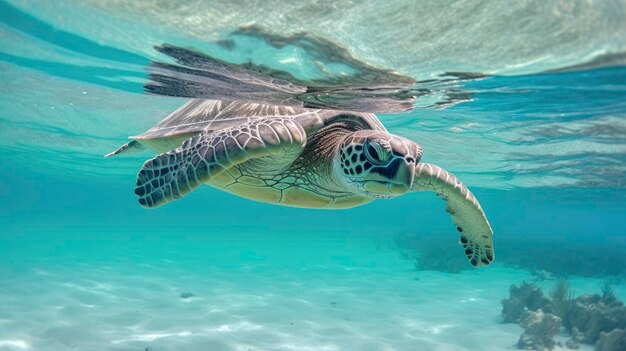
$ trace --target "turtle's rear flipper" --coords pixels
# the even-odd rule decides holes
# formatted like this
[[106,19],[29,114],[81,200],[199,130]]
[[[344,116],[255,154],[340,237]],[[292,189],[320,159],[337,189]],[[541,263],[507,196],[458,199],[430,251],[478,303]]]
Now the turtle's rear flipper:
[[238,64],[224,62],[199,52],[165,44],[154,48],[158,51],[175,59],[178,64],[173,64],[151,61],[149,68],[149,82],[145,84],[144,89],[147,93],[170,96],[206,99],[238,101],[275,105],[381,113],[389,113],[409,110],[413,108],[416,94],[424,94],[413,89],[415,82],[412,78],[388,72],[384,75],[377,70],[378,75],[366,81],[353,76],[347,76],[340,79],[323,79],[307,81],[299,79],[289,73],[250,63]]
[[139,202],[143,207],[150,208],[157,207],[182,197],[226,170],[238,164],[254,158],[264,157],[271,154],[292,155],[296,157],[306,144],[306,135],[304,129],[291,119],[272,119],[265,122],[252,122],[244,124],[239,128],[227,130],[216,134],[199,134],[188,139],[178,148],[147,161],[138,174],[135,192],[139,198]]
[[146,149],[145,148],[142,144],[141,144],[135,140],[132,141],[121,146],[117,149],[116,150],[109,153],[104,156],[106,158],[122,154],[132,154],[140,152]]
[[460,236],[460,242],[468,259],[473,266],[488,266],[494,260],[494,252],[492,238],[493,231],[478,201],[465,185],[457,178],[443,169],[435,165],[420,162],[416,167],[412,191],[433,191],[446,201],[446,211],[450,214]]

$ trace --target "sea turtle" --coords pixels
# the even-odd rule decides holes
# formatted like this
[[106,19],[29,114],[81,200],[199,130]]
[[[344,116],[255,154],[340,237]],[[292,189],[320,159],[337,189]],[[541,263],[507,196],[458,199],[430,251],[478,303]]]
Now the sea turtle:
[[157,207],[180,198],[204,184],[250,199],[268,203],[297,207],[335,209],[349,208],[365,204],[377,199],[393,198],[414,191],[433,191],[447,202],[446,210],[450,213],[460,235],[460,242],[468,259],[473,266],[489,265],[494,258],[492,230],[478,201],[459,179],[438,166],[421,162],[422,148],[411,140],[389,133],[375,115],[371,113],[325,109],[314,109],[237,101],[192,99],[145,133],[132,137],[132,141],[106,156],[110,156],[149,148],[161,154],[145,162],[138,175],[135,191],[141,205],[147,208]]

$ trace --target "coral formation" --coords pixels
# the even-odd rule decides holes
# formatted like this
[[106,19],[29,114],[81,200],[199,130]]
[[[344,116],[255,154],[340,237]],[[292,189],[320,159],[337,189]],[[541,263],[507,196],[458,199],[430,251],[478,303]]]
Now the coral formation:
[[602,295],[601,295],[603,300],[615,299],[615,294],[614,290],[615,280],[610,278],[606,278],[608,279],[605,279],[601,288]]
[[585,343],[593,344],[597,342],[600,336],[601,332],[609,332],[617,328],[626,329],[626,308],[622,302],[610,297],[604,300],[598,293],[593,295],[584,295],[575,299],[573,304],[564,321],[565,328],[569,330],[576,328],[583,334]]
[[551,303],[551,307],[552,313],[558,316],[563,319],[567,317],[568,312],[569,312],[574,301],[574,294],[570,287],[570,286],[566,279],[562,278],[559,278],[556,283],[554,287],[550,292]]
[[[602,294],[584,295],[575,298],[566,280],[559,279],[547,298],[540,288],[534,284],[524,283],[520,286],[512,285],[510,289],[510,297],[501,301],[503,306],[502,315],[504,323],[517,322],[526,330],[518,342],[518,347],[524,349],[551,349],[555,345],[551,338],[558,332],[560,323],[570,335],[570,339],[566,342],[566,346],[571,349],[577,349],[581,343],[596,345],[596,351],[603,351],[626,350],[626,306],[614,296],[614,281],[606,280],[601,288]],[[543,330],[540,334],[539,329]]]
[[556,343],[553,339],[554,336],[558,334],[561,323],[561,319],[555,315],[549,314],[544,314],[542,310],[540,309],[536,311],[525,310],[520,317],[520,325],[525,331],[521,336],[517,344],[520,349],[531,350],[551,350],[555,347]]
[[581,346],[579,345],[584,342],[584,337],[582,333],[578,330],[579,329],[575,327],[571,329],[570,334],[570,338],[566,341],[565,345],[570,349],[577,349]]
[[540,288],[534,284],[523,282],[521,286],[512,285],[510,288],[510,298],[501,300],[503,307],[502,311],[503,321],[507,323],[519,322],[522,315],[525,310],[536,311],[540,309],[550,313],[551,309],[551,300],[544,296],[544,295]]
[[596,345],[595,350],[598,351],[621,351],[626,350],[626,329],[615,329],[610,332],[602,332]]

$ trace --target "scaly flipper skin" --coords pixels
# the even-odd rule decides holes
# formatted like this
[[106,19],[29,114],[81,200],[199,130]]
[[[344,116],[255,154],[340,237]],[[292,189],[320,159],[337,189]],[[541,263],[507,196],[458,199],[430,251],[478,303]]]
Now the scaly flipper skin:
[[303,149],[307,139],[306,133],[300,124],[291,119],[277,118],[260,122],[247,123],[239,127],[225,130],[218,133],[208,135],[204,133],[199,134],[185,141],[179,148],[160,155],[146,162],[137,177],[135,192],[139,197],[139,203],[145,208],[153,208],[180,198],[229,168],[253,158],[258,158],[274,154],[291,153]]
[[440,167],[426,163],[418,163],[415,168],[415,173],[412,191],[433,191],[446,201],[446,210],[451,216],[460,234],[460,243],[464,248],[466,256],[473,266],[487,266],[494,260],[494,254],[492,238],[493,232],[487,219],[478,201],[466,186],[457,178]]
[[140,152],[145,150],[145,147],[135,140],[133,140],[121,146],[117,149],[103,156],[107,158],[121,154],[131,154]]

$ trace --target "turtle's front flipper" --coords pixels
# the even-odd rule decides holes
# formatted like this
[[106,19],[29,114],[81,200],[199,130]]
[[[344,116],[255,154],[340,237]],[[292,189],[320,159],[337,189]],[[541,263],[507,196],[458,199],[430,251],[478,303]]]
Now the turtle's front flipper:
[[288,119],[273,119],[266,122],[247,123],[239,127],[208,135],[203,133],[186,140],[179,148],[160,155],[146,162],[138,174],[135,192],[139,197],[139,202],[143,207],[152,208],[177,199],[192,191],[215,176],[236,165],[253,158],[257,158],[275,154],[287,153],[293,155],[295,151],[303,149],[306,142],[306,133],[298,123]]
[[412,191],[433,191],[446,201],[446,210],[451,216],[460,234],[460,243],[464,248],[467,257],[473,266],[489,265],[494,259],[492,236],[493,232],[487,219],[478,201],[470,191],[458,178],[437,166],[425,163],[420,163],[416,165],[413,187]]

